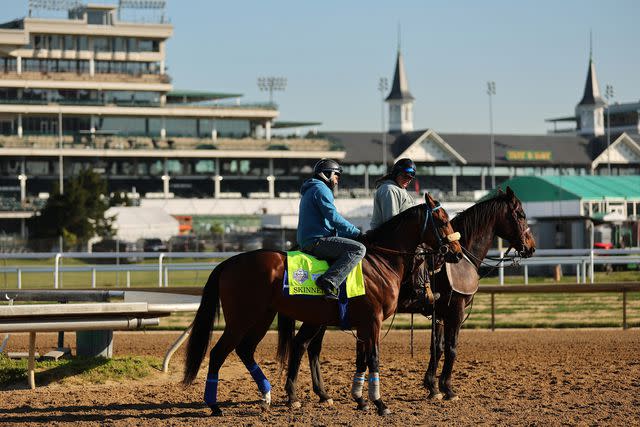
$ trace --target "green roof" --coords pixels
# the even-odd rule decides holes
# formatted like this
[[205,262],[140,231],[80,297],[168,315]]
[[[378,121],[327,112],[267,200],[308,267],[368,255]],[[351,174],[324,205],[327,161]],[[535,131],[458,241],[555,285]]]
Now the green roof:
[[[542,177],[532,176],[515,177],[501,184],[501,188],[511,187],[519,199],[526,202],[568,200],[592,200],[615,199],[640,200],[640,176],[596,176],[546,176]],[[495,194],[493,190],[488,196]]]
[[237,98],[242,96],[242,94],[223,93],[215,92],[211,92],[191,90],[175,90],[167,93],[167,100],[170,102],[194,102],[214,100],[232,98]]
[[277,121],[272,124],[272,129],[293,128],[299,127],[318,126],[322,124],[322,122],[306,122],[298,121],[300,122],[294,121]]

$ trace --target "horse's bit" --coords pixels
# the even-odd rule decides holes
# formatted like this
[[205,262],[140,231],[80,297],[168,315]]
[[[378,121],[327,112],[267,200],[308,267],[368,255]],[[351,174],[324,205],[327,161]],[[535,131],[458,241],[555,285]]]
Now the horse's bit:
[[425,220],[423,224],[421,236],[425,233],[429,223],[431,223],[435,235],[438,241],[438,252],[442,255],[446,254],[450,250],[448,244],[448,243],[458,241],[460,240],[461,236],[459,232],[455,232],[447,235],[443,237],[440,229],[436,226],[434,217],[433,216],[433,212],[437,210],[443,208],[439,202],[433,209],[426,205],[426,211]]

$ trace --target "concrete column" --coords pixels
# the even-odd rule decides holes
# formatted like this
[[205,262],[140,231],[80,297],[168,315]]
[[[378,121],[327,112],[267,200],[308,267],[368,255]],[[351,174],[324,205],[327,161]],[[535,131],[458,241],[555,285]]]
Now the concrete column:
[[162,94],[160,97],[160,102],[161,106],[167,105],[166,104],[166,94]]
[[271,139],[271,121],[267,121],[264,126],[265,132],[265,139],[268,141],[272,140]]
[[162,139],[166,139],[166,122],[164,116],[162,119],[162,123],[160,133],[160,138]]
[[18,114],[18,118],[17,133],[19,138],[23,138],[23,129],[22,118],[22,114],[20,113]]
[[485,182],[486,178],[485,168],[483,167],[481,167],[481,190],[485,191],[486,190],[486,186]]
[[22,74],[22,57],[20,56],[19,55],[16,59],[17,73],[18,75]]
[[166,174],[164,176],[163,174],[161,178],[163,181],[163,194],[165,199],[167,199],[169,196],[169,186],[170,176]]
[[21,173],[18,177],[19,182],[20,186],[20,201],[23,206],[24,206],[26,199],[26,188],[27,176],[23,173]]
[[456,165],[452,164],[452,193],[455,197],[457,194],[457,172]]
[[368,167],[369,166],[365,165],[364,178],[364,188],[367,193],[368,193],[370,185],[369,182],[369,174]]
[[94,76],[95,74],[95,62],[93,56],[89,61],[89,70],[90,76]]
[[21,236],[21,237],[25,239],[28,237],[27,234],[26,222],[25,218],[21,218],[20,222]]
[[218,134],[216,126],[216,121],[214,120],[212,120],[212,124],[211,137],[214,142],[218,141],[217,140]]
[[270,174],[267,178],[269,190],[269,196],[271,199],[275,198],[275,176],[271,175]]
[[269,190],[269,197],[273,199],[274,197],[275,199],[275,186],[274,165],[274,159],[270,158],[268,162],[269,174],[267,177],[268,184]]
[[212,178],[214,182],[214,198],[218,199],[220,196],[220,184],[223,178],[223,177],[219,175],[216,175]]

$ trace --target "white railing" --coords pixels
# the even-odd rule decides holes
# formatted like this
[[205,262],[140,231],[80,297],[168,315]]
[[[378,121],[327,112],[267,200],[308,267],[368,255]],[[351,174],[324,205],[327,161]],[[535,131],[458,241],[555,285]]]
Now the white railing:
[[[179,263],[166,263],[167,258],[218,259],[226,259],[240,252],[105,252],[96,253],[74,252],[65,253],[20,253],[0,254],[0,260],[19,259],[53,259],[53,266],[28,266],[24,265],[0,266],[0,273],[16,273],[16,288],[21,289],[24,281],[23,273],[52,273],[55,290],[60,288],[60,274],[68,272],[91,272],[91,288],[96,288],[96,272],[126,272],[126,287],[131,287],[130,272],[158,271],[158,287],[169,287],[169,271],[210,271],[219,263],[203,262]],[[606,250],[600,249],[547,249],[537,250],[532,258],[517,260],[521,267],[525,285],[529,280],[529,266],[550,266],[561,265],[576,266],[576,283],[594,283],[595,265],[619,264],[640,264],[640,248]],[[63,266],[63,258],[88,259],[116,259],[118,264],[90,264],[83,266]],[[504,285],[504,269],[510,266],[510,260],[500,264],[494,259],[484,259],[486,265],[493,265],[497,267],[499,284]],[[119,264],[121,259],[151,259],[157,259],[157,263],[141,264]],[[488,255],[492,257],[503,256],[503,251],[491,250]]]

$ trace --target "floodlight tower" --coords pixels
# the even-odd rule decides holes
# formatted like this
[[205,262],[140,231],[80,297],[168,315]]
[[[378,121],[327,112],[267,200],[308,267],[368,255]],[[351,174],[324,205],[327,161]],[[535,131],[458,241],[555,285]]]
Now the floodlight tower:
[[496,87],[494,81],[487,81],[487,94],[489,98],[490,129],[490,153],[491,169],[492,189],[494,189],[496,185],[495,164],[495,153],[493,125],[492,99],[492,98],[496,93]]
[[614,98],[614,90],[613,86],[608,84],[605,89],[605,97],[607,100],[607,155],[608,171],[608,175],[611,176],[611,167],[610,150],[609,152],[611,138],[610,117],[611,100]]
[[381,112],[381,122],[382,144],[382,156],[383,176],[387,171],[387,143],[386,139],[387,133],[385,129],[385,97],[389,87],[388,79],[385,77],[381,77],[379,80],[378,89],[381,94],[382,105]]
[[267,77],[261,77],[257,79],[257,84],[260,90],[269,92],[269,104],[273,104],[273,91],[284,91],[286,87],[287,83],[287,79],[284,77],[279,77],[269,76]]

